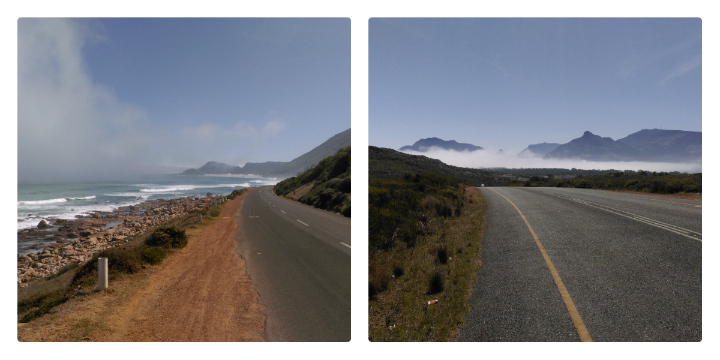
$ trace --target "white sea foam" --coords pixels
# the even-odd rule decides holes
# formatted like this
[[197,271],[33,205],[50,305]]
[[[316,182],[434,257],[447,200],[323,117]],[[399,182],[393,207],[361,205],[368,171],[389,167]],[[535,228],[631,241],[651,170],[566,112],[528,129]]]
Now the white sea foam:
[[94,199],[97,197],[95,196],[88,196],[84,197],[71,197],[67,199],[69,200],[89,200]]
[[252,183],[254,183],[254,186],[274,185],[277,184],[278,180],[277,178],[263,178],[265,179],[257,180],[251,180]]
[[43,205],[68,202],[67,201],[67,199],[63,198],[59,198],[55,199],[44,200],[30,201],[18,201],[18,205],[31,205],[29,206],[38,205]]
[[[225,184],[203,185],[170,185],[163,187],[155,187],[144,189],[140,189],[141,192],[148,193],[163,193],[184,191],[188,191],[200,188],[225,188],[244,187],[248,187],[251,185],[248,183],[243,183],[241,184]],[[150,186],[158,186],[156,185],[147,185]]]
[[127,193],[112,193],[104,194],[104,196],[117,197],[131,197],[140,198],[145,200],[149,199],[152,195],[153,194],[132,193],[129,193],[125,192]]

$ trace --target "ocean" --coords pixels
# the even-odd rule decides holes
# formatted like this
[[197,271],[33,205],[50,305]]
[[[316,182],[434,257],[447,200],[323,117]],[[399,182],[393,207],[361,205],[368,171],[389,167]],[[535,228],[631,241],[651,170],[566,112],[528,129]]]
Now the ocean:
[[74,219],[78,216],[85,216],[94,211],[112,211],[122,206],[134,205],[150,200],[175,198],[193,196],[203,197],[210,193],[214,195],[228,195],[235,189],[274,184],[280,180],[273,178],[214,176],[155,175],[142,177],[129,181],[52,184],[18,184],[17,215],[17,230],[36,227],[41,220],[54,219]]

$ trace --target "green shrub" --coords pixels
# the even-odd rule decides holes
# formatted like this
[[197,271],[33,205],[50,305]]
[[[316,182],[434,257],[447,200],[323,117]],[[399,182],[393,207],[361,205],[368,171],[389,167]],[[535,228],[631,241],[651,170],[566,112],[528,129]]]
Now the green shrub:
[[161,247],[156,246],[152,246],[144,249],[141,253],[141,257],[143,260],[145,262],[153,265],[160,264],[167,254],[165,249]]
[[431,295],[439,293],[443,291],[444,289],[443,280],[442,276],[437,270],[431,278],[429,284],[429,289],[427,293],[427,295]]
[[162,247],[167,249],[172,248],[184,248],[187,244],[188,240],[184,230],[174,226],[163,226],[156,229],[146,241],[146,245]]
[[343,207],[343,208],[341,213],[346,217],[351,217],[351,209],[350,202]]
[[241,189],[236,189],[232,191],[230,195],[227,196],[228,199],[232,200],[236,197],[241,195],[248,190],[246,189],[248,188],[245,188]]
[[65,302],[70,298],[70,292],[64,288],[53,291],[32,296],[28,298],[18,302],[18,315],[27,312],[19,321],[21,323],[26,323],[48,312],[52,308]]
[[93,258],[82,266],[75,274],[71,282],[71,286],[88,286],[97,283],[98,275],[98,258],[103,257],[108,257],[108,275],[109,279],[113,279],[122,274],[133,274],[139,272],[142,268],[142,261],[140,255],[140,248],[131,248],[119,247],[104,250],[93,256]]
[[140,253],[136,248],[128,248],[118,247],[120,248],[115,248],[103,250],[98,254],[98,258],[103,257],[108,257],[108,275],[113,277],[119,274],[131,274],[139,272],[142,268]]
[[437,255],[437,259],[440,264],[447,264],[449,256],[448,255],[447,247],[443,247],[439,249],[438,250]]

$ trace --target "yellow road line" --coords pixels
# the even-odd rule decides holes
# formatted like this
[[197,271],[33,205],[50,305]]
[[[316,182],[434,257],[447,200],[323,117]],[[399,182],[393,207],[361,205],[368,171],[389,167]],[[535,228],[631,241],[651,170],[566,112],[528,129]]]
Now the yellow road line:
[[580,338],[584,342],[591,342],[592,340],[588,331],[562,280],[534,230],[518,207],[513,202],[503,195],[493,189],[489,189],[505,199],[516,209],[527,226],[544,258],[563,299]]

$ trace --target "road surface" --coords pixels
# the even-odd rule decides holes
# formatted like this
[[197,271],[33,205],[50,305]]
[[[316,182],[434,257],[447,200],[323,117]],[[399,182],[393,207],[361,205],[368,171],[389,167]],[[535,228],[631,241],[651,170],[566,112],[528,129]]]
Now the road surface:
[[259,294],[259,303],[267,307],[265,336],[268,341],[350,341],[351,247],[350,218],[320,210],[274,195],[268,186],[248,193],[237,214],[238,232],[236,236],[238,251],[246,261],[247,271]]
[[551,188],[480,188],[488,203],[488,214],[483,244],[483,266],[471,296],[471,311],[465,316],[458,341],[699,341],[702,337],[702,206],[700,201],[594,190]]

